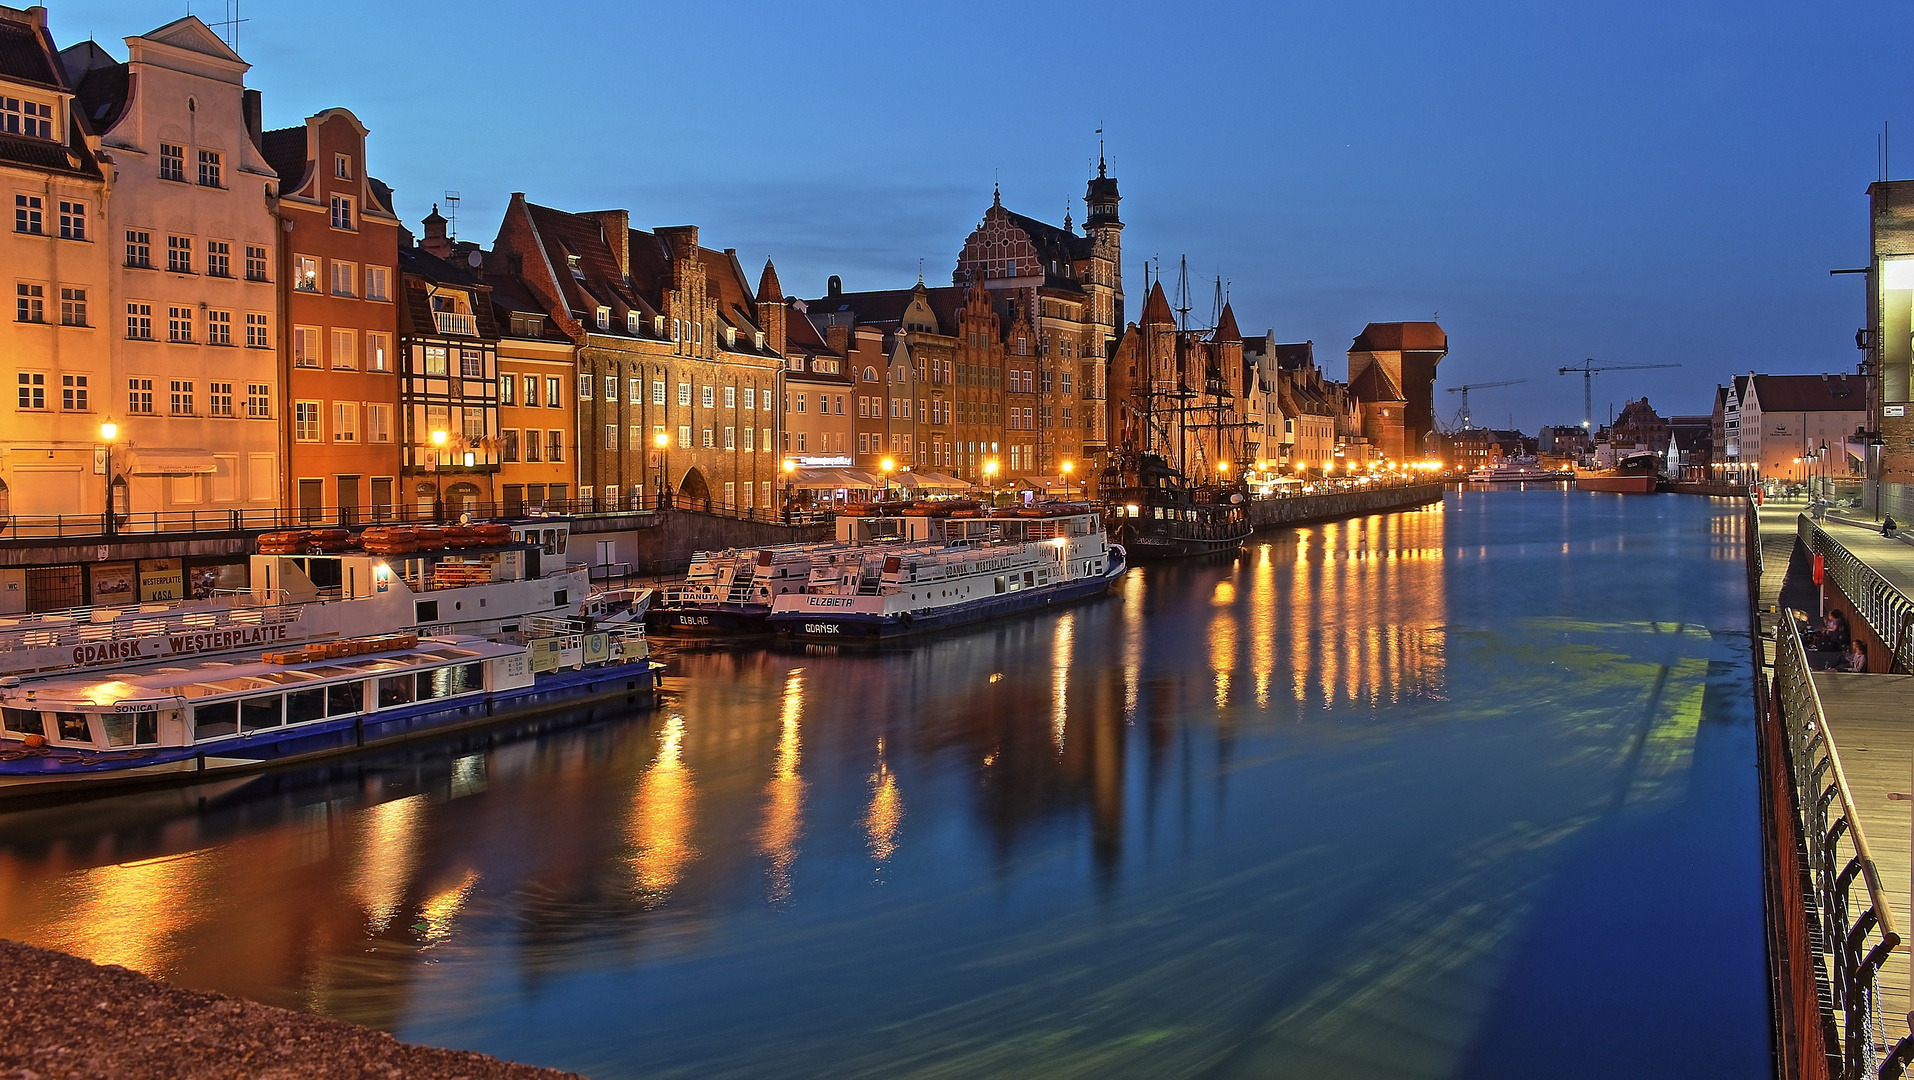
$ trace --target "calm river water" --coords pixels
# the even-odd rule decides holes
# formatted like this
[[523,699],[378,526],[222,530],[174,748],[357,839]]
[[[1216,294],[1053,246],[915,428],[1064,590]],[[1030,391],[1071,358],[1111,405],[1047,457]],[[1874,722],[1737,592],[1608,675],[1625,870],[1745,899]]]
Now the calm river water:
[[306,777],[0,817],[0,934],[218,990],[597,1077],[1628,1077],[1766,1075],[1767,1045],[1742,517],[1734,503],[1681,496],[1625,497],[1553,490],[1451,494],[1443,506],[1274,534],[1231,562],[1133,569],[1112,598],[879,654],[658,648],[670,666],[658,709],[494,747],[459,747]]

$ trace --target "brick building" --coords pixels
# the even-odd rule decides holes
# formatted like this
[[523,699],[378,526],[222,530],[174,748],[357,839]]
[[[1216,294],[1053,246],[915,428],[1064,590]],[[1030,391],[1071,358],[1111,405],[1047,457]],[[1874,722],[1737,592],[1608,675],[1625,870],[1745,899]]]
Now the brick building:
[[1361,434],[1384,455],[1393,458],[1418,457],[1424,453],[1428,438],[1435,429],[1433,393],[1437,367],[1447,351],[1446,334],[1436,322],[1369,323],[1348,349],[1348,387],[1360,420]]
[[550,432],[560,430],[567,445],[577,446],[575,344],[552,324],[543,307],[514,274],[486,273],[498,330],[499,498],[506,514],[568,506],[576,489],[577,455],[549,456]]
[[[424,236],[419,246],[400,249],[400,435],[403,495],[418,514],[430,514],[440,508],[447,517],[486,512],[501,499],[496,480],[500,467],[498,392],[498,335],[490,286],[481,273],[483,256],[473,248],[456,249],[446,234],[446,221],[435,208],[424,222]],[[546,459],[562,462],[571,451],[572,432],[555,424],[547,430]]]
[[[321,507],[337,508],[337,519],[345,523],[390,515],[397,501],[401,456],[395,428],[398,405],[396,276],[401,225],[391,209],[391,192],[368,174],[366,127],[347,109],[334,108],[309,117],[302,126],[264,132],[260,148],[280,180],[278,205],[284,255],[275,275],[283,287],[290,359],[280,411],[301,425],[286,443],[286,460],[302,515],[317,519]],[[302,438],[312,422],[304,412],[317,408],[318,439]]]

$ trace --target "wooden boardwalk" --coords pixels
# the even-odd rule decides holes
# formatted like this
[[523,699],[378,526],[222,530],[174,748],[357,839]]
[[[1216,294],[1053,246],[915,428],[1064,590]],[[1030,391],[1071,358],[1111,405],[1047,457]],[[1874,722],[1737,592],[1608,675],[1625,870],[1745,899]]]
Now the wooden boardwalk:
[[[1914,802],[1889,800],[1890,793],[1914,793],[1914,676],[1820,673],[1814,677],[1832,739],[1840,757],[1861,822],[1902,936],[1914,938],[1914,927],[1910,927],[1910,844],[1914,842]],[[1907,1025],[1900,1020],[1910,1008],[1910,946],[1904,943],[1886,964],[1882,973],[1883,1033],[1888,1046],[1907,1033]]]

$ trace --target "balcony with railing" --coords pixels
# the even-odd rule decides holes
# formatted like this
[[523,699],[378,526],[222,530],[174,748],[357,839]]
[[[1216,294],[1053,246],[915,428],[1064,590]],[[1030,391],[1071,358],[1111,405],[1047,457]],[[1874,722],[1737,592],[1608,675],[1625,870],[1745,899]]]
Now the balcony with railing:
[[444,311],[433,311],[437,332],[446,335],[478,337],[478,332],[475,315]]

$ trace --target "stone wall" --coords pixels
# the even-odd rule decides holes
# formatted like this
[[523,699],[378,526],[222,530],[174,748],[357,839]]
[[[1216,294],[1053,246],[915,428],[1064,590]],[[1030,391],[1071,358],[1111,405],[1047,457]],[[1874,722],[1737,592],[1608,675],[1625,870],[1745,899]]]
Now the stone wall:
[[1389,512],[1417,507],[1440,501],[1443,497],[1444,485],[1436,483],[1301,496],[1282,499],[1258,500],[1250,502],[1250,519],[1257,529],[1278,528],[1360,515]]
[[687,568],[694,552],[735,547],[746,548],[780,544],[818,542],[830,539],[835,529],[831,523],[791,526],[729,518],[682,510],[669,510],[635,515],[614,515],[573,519],[568,561],[644,575],[676,573]]

